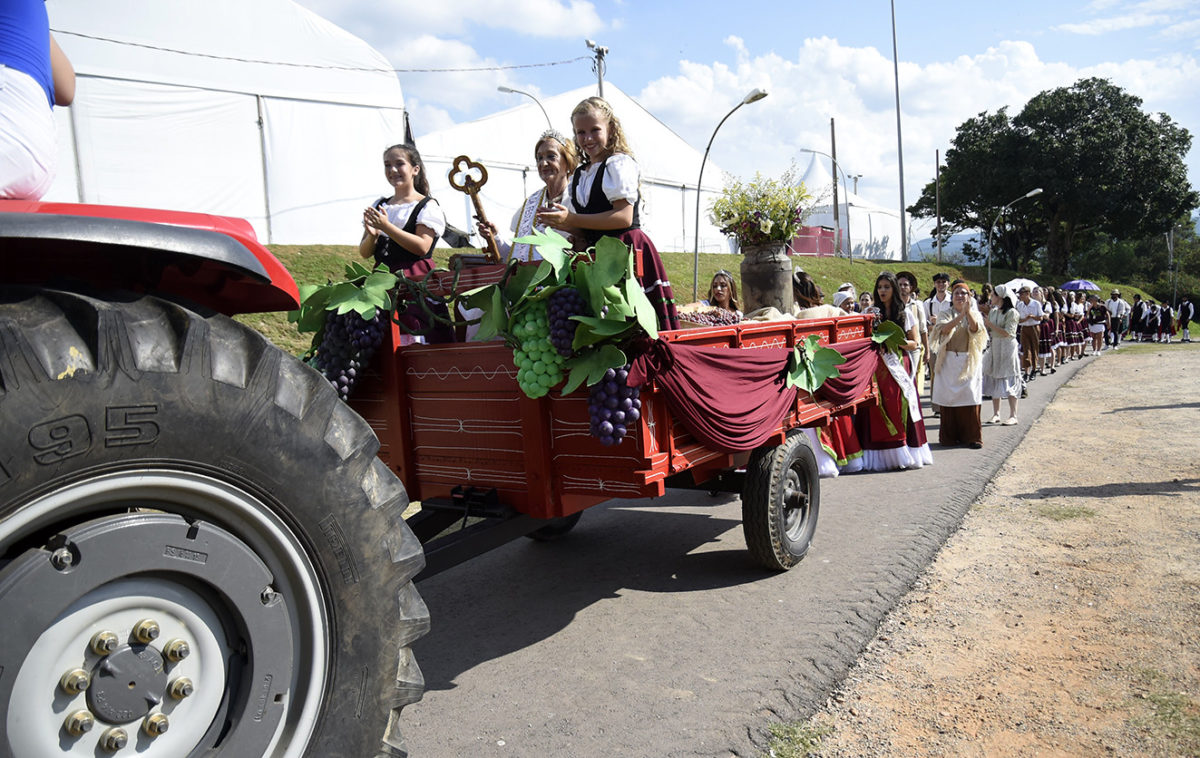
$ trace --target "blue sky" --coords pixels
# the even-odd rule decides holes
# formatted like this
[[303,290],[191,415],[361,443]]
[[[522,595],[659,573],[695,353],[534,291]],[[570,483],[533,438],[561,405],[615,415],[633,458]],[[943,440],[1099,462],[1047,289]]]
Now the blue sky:
[[[899,205],[891,10],[888,0],[817,2],[597,0],[402,0],[379,4],[350,0],[298,0],[302,4],[369,42],[399,68],[478,68],[559,61],[590,55],[585,37],[608,47],[606,81],[618,86],[701,151],[721,118],[752,88],[763,87],[770,97],[740,110],[720,129],[709,158],[736,175],[780,174],[792,163],[807,165],[806,147],[829,152],[829,120],[836,119],[838,161],[848,174],[861,174],[859,194],[887,208]],[[895,12],[899,53],[906,203],[911,205],[934,174],[935,150],[944,154],[959,124],[976,114],[1006,106],[1015,115],[1033,95],[1090,76],[1103,76],[1143,99],[1145,111],[1166,113],[1200,139],[1200,3],[1196,0],[1015,0],[998,3],[897,0]],[[517,105],[524,98],[495,91],[500,84],[548,96],[595,82],[590,63],[586,60],[560,66],[449,73],[403,73],[399,75],[419,142],[421,133]],[[1200,143],[1187,157],[1192,185],[1200,187]]]

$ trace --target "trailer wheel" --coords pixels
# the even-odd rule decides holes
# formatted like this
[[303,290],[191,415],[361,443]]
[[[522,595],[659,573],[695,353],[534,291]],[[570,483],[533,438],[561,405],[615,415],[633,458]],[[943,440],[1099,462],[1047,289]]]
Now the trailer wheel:
[[423,680],[407,646],[428,629],[428,614],[410,579],[425,565],[422,549],[400,517],[408,499],[402,485],[375,456],[378,440],[318,374],[234,321],[150,296],[92,297],[65,291],[0,289],[0,640],[0,757],[121,754],[123,745],[142,756],[341,756],[405,756],[397,724],[399,710],[422,695]]
[[742,502],[744,535],[749,551],[756,562],[771,570],[786,570],[797,564],[808,552],[816,527],[819,509],[819,480],[815,456],[803,432],[793,432],[782,445],[765,447],[755,450],[747,467]]

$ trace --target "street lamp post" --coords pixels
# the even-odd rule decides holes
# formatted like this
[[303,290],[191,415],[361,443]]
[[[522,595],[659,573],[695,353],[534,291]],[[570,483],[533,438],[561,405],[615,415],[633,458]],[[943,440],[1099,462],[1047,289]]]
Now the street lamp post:
[[594,55],[593,68],[597,75],[598,89],[598,97],[604,98],[603,80],[606,69],[605,58],[609,51],[608,47],[599,45],[591,39],[585,40],[588,49],[592,51]]
[[698,300],[698,269],[699,247],[700,208],[700,202],[702,179],[707,156],[717,133],[721,127],[730,116],[740,108],[745,105],[756,102],[766,97],[768,93],[761,89],[756,88],[748,94],[731,110],[723,117],[714,130],[703,155],[697,184],[696,217],[694,248],[694,267],[693,300]]
[[530,93],[501,85],[497,87],[498,92],[508,94],[519,94],[528,97],[534,101],[542,111],[548,125],[548,128],[553,129],[552,123],[544,107],[538,98]]
[[1043,193],[1043,189],[1039,187],[1034,189],[1004,205],[997,214],[992,224],[989,228],[988,243],[987,268],[987,280],[988,284],[992,284],[991,275],[991,263],[993,244],[992,238],[994,229],[1003,213],[1013,205],[1021,200],[1033,197]]
[[[817,150],[805,148],[798,148],[802,152],[806,152],[823,156],[829,158],[836,171],[841,173],[843,180],[843,185],[849,188],[849,184],[846,174],[840,165],[832,155]],[[847,197],[845,201],[846,209],[846,224],[847,240],[849,252],[848,256],[852,261],[853,255],[853,247],[850,229],[849,206],[849,198]],[[855,194],[857,190],[857,181],[862,175],[855,175]]]

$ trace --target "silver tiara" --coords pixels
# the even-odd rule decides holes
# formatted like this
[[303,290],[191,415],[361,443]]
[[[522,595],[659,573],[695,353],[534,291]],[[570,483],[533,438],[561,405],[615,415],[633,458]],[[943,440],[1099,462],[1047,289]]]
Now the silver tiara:
[[551,128],[542,133],[538,141],[540,142],[549,139],[553,139],[563,145],[566,145],[567,139],[562,133],[555,129]]

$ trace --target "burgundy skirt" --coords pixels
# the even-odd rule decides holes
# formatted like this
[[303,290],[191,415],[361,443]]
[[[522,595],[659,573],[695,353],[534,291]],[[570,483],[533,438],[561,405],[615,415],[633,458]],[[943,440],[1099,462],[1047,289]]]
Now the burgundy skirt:
[[657,315],[660,329],[673,330],[680,328],[671,283],[660,256],[651,238],[638,227],[620,234],[619,239],[640,253],[641,284]]

